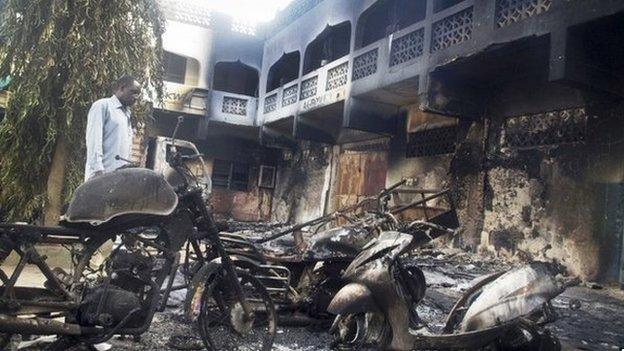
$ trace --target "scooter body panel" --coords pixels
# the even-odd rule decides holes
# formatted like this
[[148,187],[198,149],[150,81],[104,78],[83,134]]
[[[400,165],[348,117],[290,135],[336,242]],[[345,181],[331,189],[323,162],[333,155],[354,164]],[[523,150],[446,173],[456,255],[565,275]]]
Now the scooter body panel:
[[553,298],[560,294],[563,290],[554,277],[547,264],[540,261],[509,271],[483,287],[479,296],[469,306],[460,325],[460,331],[473,331],[493,327],[501,323],[508,322],[536,311]]
[[336,315],[353,314],[357,314],[371,312],[379,312],[379,308],[373,298],[372,292],[365,285],[358,283],[350,283],[339,290],[332,300],[327,310],[328,312]]
[[[341,305],[343,309],[352,308],[360,313],[380,313],[384,315],[392,330],[402,332],[393,332],[388,345],[378,345],[384,349],[410,349],[415,337],[407,332],[407,327],[409,323],[409,307],[404,298],[399,295],[395,280],[392,275],[389,263],[408,249],[413,240],[411,235],[391,231],[381,233],[379,237],[370,242],[345,271],[343,278],[349,280],[353,285],[341,295],[336,295],[331,304],[337,309]],[[358,303],[356,296],[361,298],[360,302],[369,300],[368,308],[350,306]],[[350,296],[349,292],[359,292]]]

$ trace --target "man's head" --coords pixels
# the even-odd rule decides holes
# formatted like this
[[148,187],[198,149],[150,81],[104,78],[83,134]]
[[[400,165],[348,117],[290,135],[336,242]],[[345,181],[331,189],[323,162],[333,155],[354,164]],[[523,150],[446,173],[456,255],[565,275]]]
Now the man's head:
[[129,75],[124,75],[116,81],[115,86],[115,95],[124,106],[132,106],[140,98],[141,90],[141,86],[137,80],[133,77]]

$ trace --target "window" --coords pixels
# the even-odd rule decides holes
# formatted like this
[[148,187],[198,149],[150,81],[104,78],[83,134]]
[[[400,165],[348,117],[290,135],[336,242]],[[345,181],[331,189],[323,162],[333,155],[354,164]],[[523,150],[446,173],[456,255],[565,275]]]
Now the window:
[[239,163],[221,160],[214,160],[212,175],[212,180],[213,186],[227,188],[233,190],[238,190],[243,191],[247,190],[249,183],[249,165],[244,163]]
[[187,60],[185,57],[178,55],[165,51],[163,58],[163,62],[165,73],[164,80],[170,82],[182,84],[186,83],[185,82]]
[[275,167],[263,165],[261,167],[260,165],[259,182],[259,187],[268,188],[274,188],[275,184]]

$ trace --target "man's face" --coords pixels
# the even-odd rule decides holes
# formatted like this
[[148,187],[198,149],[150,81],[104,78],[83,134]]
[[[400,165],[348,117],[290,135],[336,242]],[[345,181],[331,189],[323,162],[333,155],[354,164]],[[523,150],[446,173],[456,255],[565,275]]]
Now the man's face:
[[120,102],[125,106],[131,106],[135,103],[140,99],[141,91],[141,85],[136,81],[134,81],[130,84],[128,84],[119,88],[117,96]]

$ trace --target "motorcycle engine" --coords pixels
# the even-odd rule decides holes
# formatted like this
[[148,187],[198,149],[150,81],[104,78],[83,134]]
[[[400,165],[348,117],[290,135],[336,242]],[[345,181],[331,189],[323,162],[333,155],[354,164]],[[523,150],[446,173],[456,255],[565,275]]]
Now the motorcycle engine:
[[139,327],[148,311],[149,302],[145,294],[151,290],[152,272],[155,266],[156,259],[142,252],[120,251],[115,253],[109,258],[110,262],[107,271],[110,281],[106,283],[100,283],[86,290],[79,312],[79,319],[82,325],[113,327],[127,317],[130,311],[139,310],[123,327]]
[[118,251],[112,259],[111,276],[111,284],[136,294],[142,294],[149,285],[152,271],[155,265],[155,259],[151,257],[138,252]]

